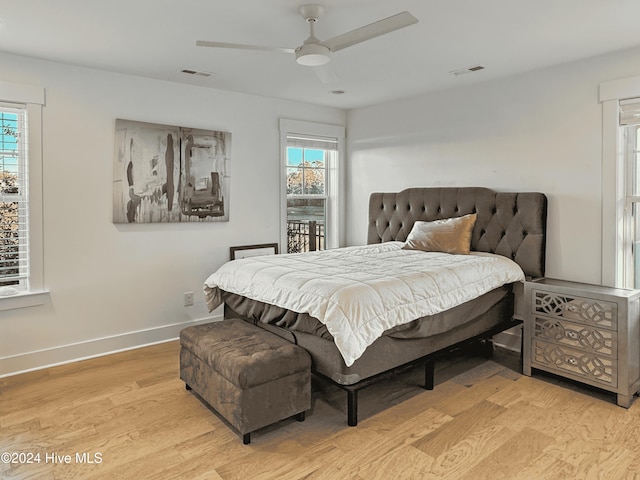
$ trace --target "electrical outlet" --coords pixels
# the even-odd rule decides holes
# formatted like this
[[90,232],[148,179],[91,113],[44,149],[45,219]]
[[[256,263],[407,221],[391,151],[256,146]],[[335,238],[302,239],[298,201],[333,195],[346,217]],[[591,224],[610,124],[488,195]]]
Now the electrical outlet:
[[194,305],[194,293],[192,292],[185,292],[184,295],[184,306],[190,306]]

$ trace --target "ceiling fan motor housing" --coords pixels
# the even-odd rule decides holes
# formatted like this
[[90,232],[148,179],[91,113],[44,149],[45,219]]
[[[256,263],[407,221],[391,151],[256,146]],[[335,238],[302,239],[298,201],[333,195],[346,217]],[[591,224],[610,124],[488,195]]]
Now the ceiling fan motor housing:
[[329,62],[330,58],[329,56],[331,52],[329,48],[319,43],[306,43],[295,50],[296,58],[296,63],[307,66],[317,66],[325,64]]

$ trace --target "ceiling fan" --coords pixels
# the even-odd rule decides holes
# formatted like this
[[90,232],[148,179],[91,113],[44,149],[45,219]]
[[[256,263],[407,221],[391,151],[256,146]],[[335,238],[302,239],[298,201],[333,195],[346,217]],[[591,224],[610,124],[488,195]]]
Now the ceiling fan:
[[310,35],[298,48],[286,48],[217,42],[198,40],[196,46],[240,49],[264,51],[272,51],[288,53],[295,53],[297,63],[302,65],[315,67],[327,64],[330,60],[330,54],[348,47],[417,23],[418,19],[409,12],[405,11],[353,30],[321,42],[314,34],[314,26],[324,11],[323,6],[316,4],[310,4],[299,7],[299,12],[310,25]]

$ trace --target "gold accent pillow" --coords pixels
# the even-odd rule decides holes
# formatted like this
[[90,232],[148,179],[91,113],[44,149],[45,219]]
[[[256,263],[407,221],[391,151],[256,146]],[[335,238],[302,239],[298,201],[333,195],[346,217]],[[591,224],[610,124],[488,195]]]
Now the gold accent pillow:
[[443,219],[430,222],[422,221],[416,221],[402,249],[419,250],[430,252],[441,252],[455,254],[469,254],[472,232],[478,215],[474,213],[458,217]]

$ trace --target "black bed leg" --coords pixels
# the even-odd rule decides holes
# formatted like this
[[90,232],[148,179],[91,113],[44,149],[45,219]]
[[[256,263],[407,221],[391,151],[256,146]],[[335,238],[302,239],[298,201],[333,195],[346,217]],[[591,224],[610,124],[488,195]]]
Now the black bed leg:
[[524,345],[525,341],[524,336],[524,325],[523,323],[521,330],[521,334],[520,355],[519,359],[520,363],[520,372],[524,372]]
[[483,357],[487,359],[491,359],[493,356],[494,350],[494,346],[492,338],[488,338],[481,340],[480,347],[481,347],[480,352],[480,353]]
[[425,389],[430,390],[434,390],[435,372],[435,363],[432,359],[425,362]]
[[348,426],[357,426],[357,391],[347,390],[348,400]]
[[296,421],[301,422],[303,422],[305,419],[305,411],[304,411],[302,412],[301,412],[296,415],[295,416]]
[[250,433],[247,433],[242,436],[242,441],[244,445],[246,445],[250,444]]
[[188,392],[189,391],[193,389],[190,387],[191,386],[185,383],[185,388]]

